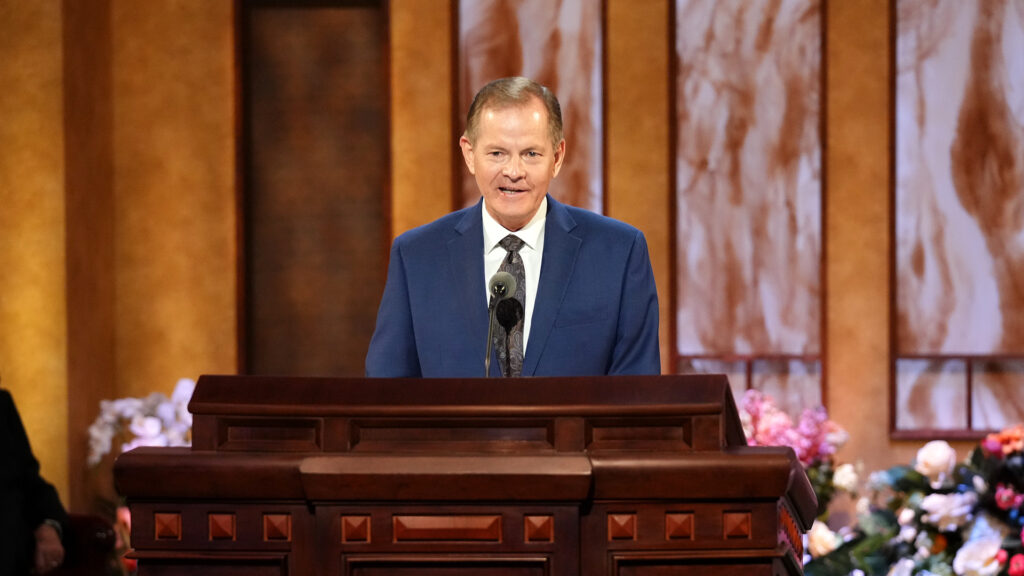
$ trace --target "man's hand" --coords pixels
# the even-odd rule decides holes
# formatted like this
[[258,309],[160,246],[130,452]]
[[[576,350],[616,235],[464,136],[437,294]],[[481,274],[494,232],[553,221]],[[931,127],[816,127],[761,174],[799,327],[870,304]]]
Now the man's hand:
[[64,559],[65,551],[61,542],[60,536],[54,527],[47,523],[42,523],[34,532],[36,542],[35,561],[35,574],[44,574],[49,572],[60,566]]

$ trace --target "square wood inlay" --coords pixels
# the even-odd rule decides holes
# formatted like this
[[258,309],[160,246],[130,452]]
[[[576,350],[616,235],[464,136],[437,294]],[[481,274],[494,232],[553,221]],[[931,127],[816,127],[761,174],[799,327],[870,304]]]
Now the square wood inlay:
[[750,512],[723,512],[723,535],[724,539],[747,539],[751,538],[752,532],[752,524]]
[[637,523],[636,514],[608,514],[608,537],[609,541],[618,540],[636,540],[637,536]]
[[181,517],[180,513],[159,513],[154,513],[155,540],[181,540]]
[[371,541],[371,517],[367,515],[358,515],[354,516],[342,516],[341,522],[342,528],[342,543],[348,543],[358,542],[367,543]]
[[291,519],[289,514],[263,514],[263,529],[264,541],[291,541]]
[[209,541],[222,540],[236,540],[236,519],[235,514],[229,513],[212,513],[208,515],[209,533]]
[[552,515],[528,515],[524,517],[524,540],[527,542],[554,542],[554,520]]
[[666,540],[693,540],[694,536],[694,515],[691,513],[666,513]]

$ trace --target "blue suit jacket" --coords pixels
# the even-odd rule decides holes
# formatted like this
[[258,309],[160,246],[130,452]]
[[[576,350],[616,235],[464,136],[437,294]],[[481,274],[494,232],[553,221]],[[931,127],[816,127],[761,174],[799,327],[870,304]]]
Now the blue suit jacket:
[[[639,230],[619,221],[560,203],[549,197],[539,286],[524,361],[522,376],[577,376],[615,374],[657,374],[661,371],[658,332],[659,317],[656,289],[645,238]],[[482,201],[398,236],[392,245],[387,281],[378,313],[376,327],[366,359],[366,375],[372,377],[483,377],[489,316],[485,286]],[[491,361],[490,376],[501,376],[496,354]]]

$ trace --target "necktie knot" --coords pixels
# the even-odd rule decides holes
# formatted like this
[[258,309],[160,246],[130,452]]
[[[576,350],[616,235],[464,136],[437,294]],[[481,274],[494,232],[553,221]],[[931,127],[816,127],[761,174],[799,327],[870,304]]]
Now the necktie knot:
[[514,235],[509,234],[500,241],[499,244],[502,248],[511,253],[516,253],[522,248],[525,243],[523,240]]

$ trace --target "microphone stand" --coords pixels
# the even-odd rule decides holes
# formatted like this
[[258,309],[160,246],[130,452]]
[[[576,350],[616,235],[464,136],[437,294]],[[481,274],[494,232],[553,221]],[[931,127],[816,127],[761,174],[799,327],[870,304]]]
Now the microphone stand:
[[489,311],[489,317],[485,363],[485,372],[484,377],[488,379],[490,370],[491,359],[493,348],[493,329],[495,322],[495,316],[496,304],[499,299],[496,294],[491,296],[490,302],[488,307]]

